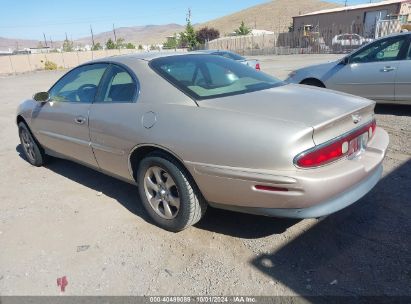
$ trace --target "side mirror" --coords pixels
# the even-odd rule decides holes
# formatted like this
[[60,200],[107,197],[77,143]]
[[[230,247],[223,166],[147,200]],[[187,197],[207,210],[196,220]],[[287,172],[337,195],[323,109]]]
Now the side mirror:
[[40,102],[48,102],[50,98],[49,93],[47,92],[39,92],[37,93],[33,96],[33,98],[34,100]]
[[350,58],[351,57],[348,56],[344,57],[340,63],[344,65],[348,65],[350,62]]

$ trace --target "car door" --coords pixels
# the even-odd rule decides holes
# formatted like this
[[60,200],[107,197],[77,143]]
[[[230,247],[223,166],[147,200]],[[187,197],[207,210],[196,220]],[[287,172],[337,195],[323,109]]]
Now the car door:
[[401,35],[377,41],[361,49],[348,57],[346,62],[341,64],[326,76],[324,80],[326,87],[332,89],[349,93],[378,101],[393,101],[395,98],[395,80],[400,60],[405,58],[406,36]]
[[142,128],[141,117],[145,107],[136,103],[139,91],[139,86],[138,81],[133,72],[126,68],[115,64],[111,64],[102,81],[101,87],[90,109],[90,131],[91,145],[100,168],[110,174],[125,178],[130,178],[128,163],[128,157],[131,150],[136,144],[135,138],[139,137],[138,132]]
[[[411,104],[411,43],[408,48],[408,53],[406,59],[399,64],[395,84],[395,102],[403,104]],[[409,35],[409,43],[411,39],[411,35]]]
[[101,63],[81,66],[71,71],[64,76],[49,90],[50,100],[45,103],[39,103],[33,112],[31,124],[36,136],[40,142],[47,150],[89,165],[94,167],[98,167],[90,144],[90,138],[88,118],[89,118],[89,110],[97,92],[99,84],[108,65]]

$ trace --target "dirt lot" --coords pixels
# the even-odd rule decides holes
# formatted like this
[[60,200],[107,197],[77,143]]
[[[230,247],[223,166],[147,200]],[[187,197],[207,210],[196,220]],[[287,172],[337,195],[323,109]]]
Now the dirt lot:
[[[56,279],[66,275],[69,283],[64,294],[73,295],[273,295],[411,295],[411,220],[411,107],[377,106],[377,122],[390,133],[391,143],[385,163],[384,177],[374,190],[356,204],[321,221],[309,220],[299,221],[252,216],[210,209],[205,218],[196,226],[177,234],[166,232],[149,223],[139,201],[137,188],[68,161],[55,159],[44,168],[31,167],[22,157],[15,122],[15,111],[19,102],[34,92],[47,89],[63,72],[39,72],[37,73],[0,78],[2,101],[0,114],[0,295],[59,295],[60,291],[56,284]],[[279,56],[261,58],[263,69],[282,78],[293,68],[334,58],[314,56]]]

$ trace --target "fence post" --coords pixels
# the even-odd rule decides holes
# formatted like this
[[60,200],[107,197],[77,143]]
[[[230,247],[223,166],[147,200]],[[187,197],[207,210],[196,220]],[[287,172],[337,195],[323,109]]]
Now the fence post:
[[28,53],[27,55],[29,66],[30,71],[33,71],[32,68],[30,59],[30,55]]
[[12,73],[15,74],[16,74],[14,68],[13,64],[12,63],[11,56],[8,56],[9,58],[11,69]]
[[64,57],[64,52],[61,52],[62,60],[63,64],[63,68],[66,68]]

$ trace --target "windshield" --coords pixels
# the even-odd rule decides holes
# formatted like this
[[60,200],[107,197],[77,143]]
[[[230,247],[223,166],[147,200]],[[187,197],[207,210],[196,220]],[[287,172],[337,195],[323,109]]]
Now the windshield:
[[210,55],[181,55],[158,58],[151,61],[150,66],[159,74],[189,96],[197,100],[209,99],[247,93],[271,88],[284,84],[280,80],[242,64],[232,60],[223,57]]

